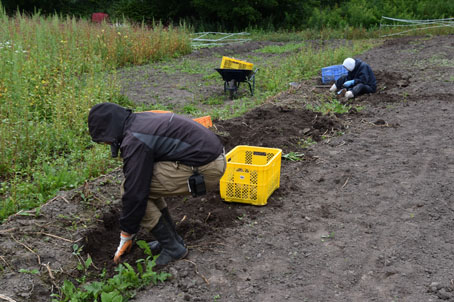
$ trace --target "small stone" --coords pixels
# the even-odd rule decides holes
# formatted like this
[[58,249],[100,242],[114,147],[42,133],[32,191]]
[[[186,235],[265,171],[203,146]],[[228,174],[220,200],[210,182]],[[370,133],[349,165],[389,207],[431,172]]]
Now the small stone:
[[438,293],[438,297],[441,299],[445,300],[449,300],[452,296],[452,294],[445,291],[447,290],[444,289],[440,289]]
[[437,289],[440,289],[441,288],[441,284],[438,282],[432,282],[430,285],[431,288],[434,287]]
[[290,82],[289,85],[291,87],[297,89],[300,87],[300,84],[296,82]]
[[179,275],[178,270],[173,267],[172,266],[169,270],[169,272],[172,276],[171,275],[171,280],[178,279]]

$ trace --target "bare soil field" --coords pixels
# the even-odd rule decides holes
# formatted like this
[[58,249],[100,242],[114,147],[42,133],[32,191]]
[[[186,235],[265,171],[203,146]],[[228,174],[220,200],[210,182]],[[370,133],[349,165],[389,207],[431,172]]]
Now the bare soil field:
[[[454,102],[454,35],[409,37],[392,39],[358,57],[370,64],[378,80],[378,93],[357,97],[351,102],[364,106],[363,110],[352,110],[347,114],[324,116],[305,109],[307,102],[329,93],[326,88],[317,87],[319,79],[306,80],[270,99],[263,105],[238,118],[214,121],[216,131],[228,150],[241,144],[281,148],[283,153],[300,152],[306,154],[301,161],[282,160],[280,188],[273,193],[266,206],[261,207],[223,202],[217,191],[198,198],[176,198],[168,200],[170,210],[189,248],[188,258],[175,262],[163,269],[173,274],[170,280],[138,291],[134,301],[346,301],[408,302],[454,301],[454,190],[453,184],[454,166],[453,124]],[[62,192],[39,210],[12,216],[0,228],[0,301],[8,297],[17,301],[47,301],[63,280],[81,277],[75,268],[78,260],[73,254],[73,245],[83,246],[83,256],[92,256],[95,270],[105,267],[113,274],[112,256],[119,242],[118,218],[120,207],[121,170],[116,170],[72,191]],[[124,85],[132,94],[134,84],[137,101],[158,101],[140,81],[133,81],[131,68],[122,74],[129,79]],[[228,50],[235,54],[244,54],[262,45],[255,42]],[[219,48],[195,52],[192,57],[209,58],[223,51]],[[154,89],[161,102],[172,99],[172,89]],[[144,255],[138,247],[123,260],[132,264]],[[168,73],[164,81],[171,83],[184,78],[180,72],[173,79]],[[219,80],[216,88],[209,88],[210,93],[223,93]],[[309,137],[318,143],[308,146],[300,143]],[[150,240],[151,234],[139,233],[138,238]],[[150,82],[158,73],[149,69]],[[192,74],[189,82],[197,82]],[[189,98],[203,92],[195,91]],[[39,273],[26,273],[35,269]]]

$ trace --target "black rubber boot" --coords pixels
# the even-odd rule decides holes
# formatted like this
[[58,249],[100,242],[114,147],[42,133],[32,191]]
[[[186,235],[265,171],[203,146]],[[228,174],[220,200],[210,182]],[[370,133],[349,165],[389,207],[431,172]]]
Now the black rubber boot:
[[[176,226],[171,217],[167,207],[161,210],[162,215],[171,228],[178,242],[185,246],[185,245],[184,241],[182,237],[176,233]],[[158,252],[161,250],[161,246],[159,242],[160,241],[155,240],[148,243],[149,246],[152,252]]]
[[176,239],[175,234],[170,226],[162,215],[157,225],[153,228],[152,232],[153,236],[157,239],[161,246],[161,251],[159,256],[156,260],[156,265],[161,266],[167,265],[169,262],[181,259],[187,256],[188,250]]

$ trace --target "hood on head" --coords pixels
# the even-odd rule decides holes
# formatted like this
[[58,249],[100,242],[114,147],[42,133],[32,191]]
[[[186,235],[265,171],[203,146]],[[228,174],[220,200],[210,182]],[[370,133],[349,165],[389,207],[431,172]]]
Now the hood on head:
[[93,106],[89,113],[88,120],[88,124],[90,135],[93,141],[99,143],[106,143],[111,144],[112,156],[117,157],[119,147],[123,138],[123,130],[125,121],[132,113],[132,111],[113,103],[101,103]]
[[346,58],[343,63],[343,65],[347,70],[351,72],[352,71],[354,70],[356,62],[355,61],[353,58]]

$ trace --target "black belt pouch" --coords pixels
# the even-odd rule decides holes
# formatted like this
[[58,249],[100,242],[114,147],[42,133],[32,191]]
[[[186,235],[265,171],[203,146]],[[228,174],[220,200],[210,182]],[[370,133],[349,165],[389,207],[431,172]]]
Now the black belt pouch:
[[190,191],[193,197],[201,196],[206,194],[206,190],[204,178],[202,174],[200,174],[196,171],[195,170],[194,174],[189,177],[188,182],[189,191]]

